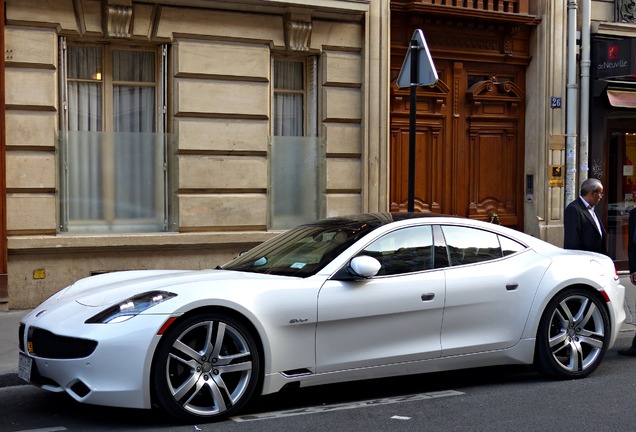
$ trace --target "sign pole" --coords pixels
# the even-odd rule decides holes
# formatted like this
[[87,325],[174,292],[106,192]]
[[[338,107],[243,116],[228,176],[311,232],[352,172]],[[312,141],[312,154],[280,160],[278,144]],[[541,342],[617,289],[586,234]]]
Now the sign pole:
[[404,62],[396,83],[399,88],[404,88],[408,85],[410,88],[409,133],[408,193],[407,212],[414,212],[415,165],[416,149],[417,89],[418,86],[429,85],[433,85],[438,81],[438,76],[425,40],[422,30],[418,29],[413,33]]
[[414,212],[414,198],[415,176],[416,136],[417,101],[416,94],[417,91],[418,63],[419,46],[414,38],[410,45],[409,50],[411,58],[410,71],[410,97],[409,120],[409,138],[408,193],[408,212]]

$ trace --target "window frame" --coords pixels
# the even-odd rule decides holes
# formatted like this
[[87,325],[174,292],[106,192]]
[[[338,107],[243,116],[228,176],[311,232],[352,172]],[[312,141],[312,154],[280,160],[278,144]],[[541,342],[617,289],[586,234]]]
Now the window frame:
[[[274,102],[277,94],[302,94],[303,98],[303,123],[302,127],[303,133],[296,136],[311,137],[318,137],[318,89],[319,85],[318,78],[318,57],[314,55],[296,56],[274,53],[271,59],[272,93],[272,102],[271,106],[272,114],[271,128],[270,132],[272,136],[282,136],[280,135],[274,135],[276,120],[276,113],[274,109]],[[275,82],[277,61],[292,62],[302,63],[303,78],[302,76],[303,90],[283,89],[278,89]]]
[[[106,42],[93,42],[70,40],[60,37],[60,72],[59,76],[61,109],[60,126],[59,166],[61,171],[58,183],[58,233],[84,233],[91,234],[153,232],[164,232],[170,230],[170,183],[168,166],[169,144],[166,133],[167,117],[167,45],[128,45]],[[69,186],[66,144],[62,143],[64,137],[70,130],[69,82],[99,83],[101,92],[101,127],[95,131],[85,131],[86,133],[109,134],[116,133],[114,129],[115,123],[114,90],[121,86],[131,86],[137,88],[153,88],[154,92],[153,134],[157,136],[156,143],[162,138],[163,150],[156,152],[154,166],[160,167],[155,174],[153,185],[160,181],[163,187],[149,186],[148,192],[154,193],[154,215],[163,215],[160,224],[156,217],[117,217],[116,175],[112,175],[116,161],[117,154],[111,139],[103,139],[107,144],[100,147],[100,166],[102,173],[99,179],[102,185],[101,194],[103,208],[101,217],[96,219],[70,219]],[[153,81],[136,81],[114,80],[114,64],[113,56],[116,51],[141,52],[153,53]],[[71,46],[100,48],[101,65],[95,73],[101,73],[101,78],[94,75],[89,79],[68,77],[67,49]]]
[[[406,226],[394,229],[382,235],[363,247],[355,256],[370,256],[378,260],[382,266],[376,277],[380,278],[401,276],[424,272],[447,269],[463,266],[489,263],[507,258],[516,254],[525,252],[530,247],[523,243],[497,232],[475,227],[461,225],[432,223]],[[411,249],[429,249],[427,256],[421,257],[410,254],[407,259],[414,260],[420,260],[419,264],[426,264],[425,267],[408,269],[408,271],[396,268],[387,270],[384,265],[403,258],[381,253],[377,251],[370,251],[369,249],[392,236],[401,235],[407,230],[421,229],[426,227],[431,230],[431,238],[426,238],[432,242],[423,246],[412,246]],[[452,254],[444,232],[444,228],[478,231],[493,236],[499,246],[500,257],[484,254],[476,255],[472,261],[454,263]],[[503,239],[505,243],[517,245],[516,250],[505,249]],[[397,255],[403,246],[392,251]],[[470,245],[469,249],[475,247]]]
[[[319,136],[319,88],[321,84],[319,78],[320,57],[314,54],[293,55],[275,52],[270,57],[271,76],[270,91],[270,136],[268,160],[269,181],[268,188],[268,228],[276,230],[290,229],[299,224],[324,217],[326,181],[326,146],[323,138]],[[303,63],[303,97],[302,134],[274,135],[277,130],[276,96],[280,94],[300,94],[300,90],[278,89],[276,81],[276,61]],[[285,177],[299,178],[295,170],[305,173],[298,182]]]

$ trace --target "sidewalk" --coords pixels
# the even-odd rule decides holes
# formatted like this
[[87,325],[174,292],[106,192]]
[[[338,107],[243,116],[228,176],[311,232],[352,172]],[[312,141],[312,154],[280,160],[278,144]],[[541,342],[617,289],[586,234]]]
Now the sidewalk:
[[[0,388],[25,383],[17,377],[18,365],[18,328],[20,319],[30,311],[28,310],[16,310],[7,312],[0,312]],[[625,302],[628,310],[626,322],[623,326],[622,331],[629,332],[629,336],[630,340],[636,326],[634,321],[636,316],[635,304],[636,302],[636,286],[632,285],[627,274],[620,274],[621,283],[626,287],[626,298]]]
[[14,310],[16,311],[0,312],[0,387],[3,387],[25,383],[17,377],[18,366],[18,329],[20,319],[30,311],[28,310]]

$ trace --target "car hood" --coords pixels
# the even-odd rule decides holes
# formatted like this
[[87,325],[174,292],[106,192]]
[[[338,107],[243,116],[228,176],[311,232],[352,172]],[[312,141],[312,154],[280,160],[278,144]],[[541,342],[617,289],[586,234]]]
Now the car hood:
[[134,295],[152,291],[168,291],[178,294],[192,284],[200,282],[213,282],[219,286],[231,286],[235,289],[244,284],[246,280],[260,280],[284,277],[253,273],[239,272],[224,270],[201,270],[193,271],[171,270],[142,270],[140,271],[128,271],[108,273],[82,279],[53,296],[52,300],[63,302],[68,301],[74,301],[85,306],[98,307],[110,305],[124,300]]

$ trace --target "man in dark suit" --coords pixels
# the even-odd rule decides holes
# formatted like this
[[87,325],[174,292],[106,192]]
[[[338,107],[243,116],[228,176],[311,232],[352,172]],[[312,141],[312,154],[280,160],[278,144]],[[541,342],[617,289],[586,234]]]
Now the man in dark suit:
[[[629,212],[628,239],[628,254],[630,278],[632,284],[636,285],[636,237],[635,239],[636,231],[636,207]],[[636,335],[632,341],[632,345],[630,348],[623,350],[618,350],[619,354],[632,356],[636,356]]]
[[583,250],[605,254],[607,253],[606,242],[606,232],[594,208],[603,196],[603,186],[600,180],[593,178],[588,178],[582,184],[580,190],[580,196],[569,204],[565,209],[564,218],[564,249],[572,249]]

